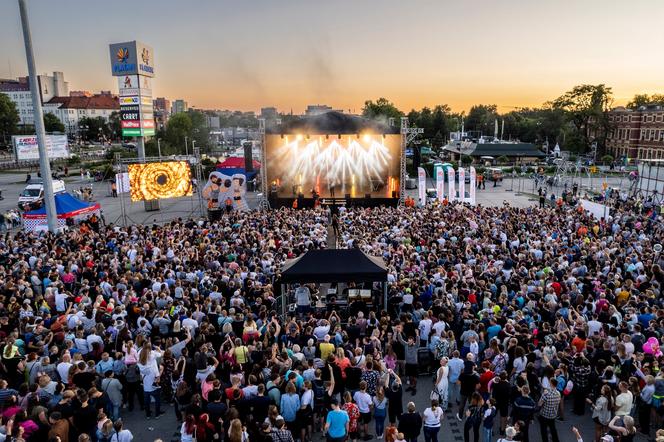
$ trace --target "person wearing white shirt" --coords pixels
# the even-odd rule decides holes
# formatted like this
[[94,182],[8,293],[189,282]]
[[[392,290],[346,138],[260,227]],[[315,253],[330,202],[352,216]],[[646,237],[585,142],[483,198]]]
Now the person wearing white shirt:
[[428,344],[429,336],[431,332],[432,326],[432,320],[430,319],[429,312],[426,312],[424,318],[420,322],[418,328],[420,332],[420,336],[421,346],[425,346]]
[[56,365],[56,370],[59,376],[61,381],[66,384],[68,383],[69,375],[69,371],[72,366],[71,359],[70,355],[68,353],[62,356],[62,362]]
[[69,297],[66,293],[61,293],[58,291],[56,291],[55,296],[55,300],[56,310],[58,313],[62,313],[66,311],[67,307],[67,301]]
[[93,344],[96,343],[102,348],[103,348],[103,339],[99,336],[93,331],[93,332],[86,337],[87,345],[88,343],[88,347],[91,351],[93,348]]
[[423,430],[426,441],[437,441],[437,435],[440,429],[444,412],[435,399],[431,401],[431,407],[425,409],[423,413]]
[[357,406],[360,413],[360,418],[358,423],[361,427],[360,429],[365,439],[369,439],[368,432],[368,425],[371,420],[371,413],[372,399],[370,395],[366,392],[367,384],[365,381],[361,381],[359,385],[360,389],[354,394],[353,399]]
[[144,405],[147,419],[151,419],[151,402],[154,397],[155,403],[155,418],[158,418],[163,413],[161,410],[161,388],[158,383],[157,379],[160,374],[159,370],[155,369],[156,361],[154,365],[149,363],[144,365],[139,363],[138,365],[143,383],[144,399]]

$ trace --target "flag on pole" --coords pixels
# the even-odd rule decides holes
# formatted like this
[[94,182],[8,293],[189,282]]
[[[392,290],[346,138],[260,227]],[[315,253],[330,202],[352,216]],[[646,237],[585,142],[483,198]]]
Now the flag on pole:
[[464,202],[465,202],[465,169],[461,167],[458,169],[459,181],[459,198],[458,196],[459,201]]
[[436,181],[437,197],[439,202],[442,202],[444,198],[444,172],[442,168],[443,167],[441,167],[437,169],[436,176]]
[[455,190],[455,172],[452,166],[447,168],[448,178],[448,199],[450,203],[454,201],[456,199]]
[[418,167],[418,182],[419,200],[421,205],[424,206],[426,205],[426,175],[425,171],[422,167]]
[[476,185],[477,179],[476,174],[476,170],[472,165],[470,168],[470,182],[469,187],[470,185],[469,192],[471,206],[476,204]]

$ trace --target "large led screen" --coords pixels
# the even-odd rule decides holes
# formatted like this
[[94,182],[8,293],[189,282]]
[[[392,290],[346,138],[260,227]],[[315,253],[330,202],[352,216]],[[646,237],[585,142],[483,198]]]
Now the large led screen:
[[191,174],[189,164],[185,161],[173,161],[171,162],[161,162],[138,164],[132,164],[128,166],[130,186],[130,196],[132,201],[150,200],[172,198],[192,195],[192,191]]
[[330,197],[342,198],[348,194],[352,197],[363,197],[367,194],[377,198],[391,198],[399,192],[399,170],[401,146],[401,136],[392,134],[328,135],[290,135],[268,134],[266,138],[266,168],[267,180],[272,192],[277,192],[277,196],[285,198],[296,197],[300,192],[306,197],[311,197],[314,190],[323,198]]

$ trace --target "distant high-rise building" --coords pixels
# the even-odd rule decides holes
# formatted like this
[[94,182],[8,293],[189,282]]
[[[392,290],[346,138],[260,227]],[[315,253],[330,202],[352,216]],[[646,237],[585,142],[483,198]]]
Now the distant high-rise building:
[[[32,98],[28,77],[20,77],[16,80],[0,80],[0,93],[6,94],[16,105],[20,119],[19,124],[24,125],[34,125]],[[42,104],[47,102],[54,97],[65,97],[69,95],[69,87],[68,82],[64,81],[64,76],[62,72],[53,72],[53,76],[45,75],[38,75],[38,80],[40,88],[40,95]]]
[[189,108],[187,102],[181,99],[177,99],[172,102],[171,112],[172,116],[178,113],[187,112]]
[[153,100],[154,116],[156,127],[160,129],[164,128],[166,124],[171,113],[171,104],[169,100],[163,97],[159,97]]

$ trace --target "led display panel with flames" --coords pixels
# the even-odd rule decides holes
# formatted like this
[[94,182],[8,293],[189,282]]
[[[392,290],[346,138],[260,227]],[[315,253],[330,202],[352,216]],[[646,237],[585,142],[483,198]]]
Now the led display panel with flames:
[[186,161],[173,161],[169,162],[160,162],[140,164],[132,164],[128,166],[130,185],[130,193],[131,201],[135,202],[137,201],[173,198],[193,195],[192,194],[191,171],[189,165]]

